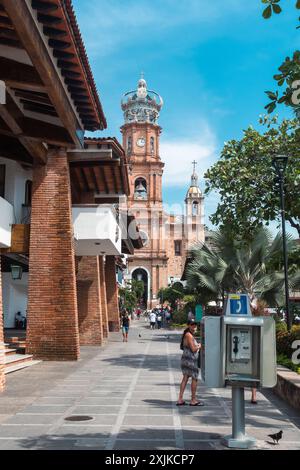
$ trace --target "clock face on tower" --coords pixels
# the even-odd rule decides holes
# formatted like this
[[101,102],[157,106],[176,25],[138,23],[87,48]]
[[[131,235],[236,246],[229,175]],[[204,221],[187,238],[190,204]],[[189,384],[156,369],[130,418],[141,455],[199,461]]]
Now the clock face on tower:
[[140,147],[144,147],[145,145],[145,138],[143,137],[139,138],[138,138],[136,143],[138,143],[136,144]]

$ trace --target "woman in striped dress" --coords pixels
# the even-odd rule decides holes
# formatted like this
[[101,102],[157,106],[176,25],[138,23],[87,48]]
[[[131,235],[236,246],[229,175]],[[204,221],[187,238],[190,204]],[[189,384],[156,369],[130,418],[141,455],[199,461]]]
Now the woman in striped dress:
[[190,406],[202,406],[205,404],[201,401],[197,400],[196,396],[198,377],[199,371],[197,363],[197,355],[201,347],[201,344],[198,344],[194,336],[195,331],[196,333],[197,325],[194,319],[190,319],[188,322],[188,328],[184,332],[182,336],[181,344],[181,348],[183,352],[181,360],[181,368],[183,376],[182,381],[180,387],[179,397],[177,402],[177,406],[185,405],[185,401],[183,399],[183,395],[187,384],[190,376],[192,380],[191,387],[191,399]]

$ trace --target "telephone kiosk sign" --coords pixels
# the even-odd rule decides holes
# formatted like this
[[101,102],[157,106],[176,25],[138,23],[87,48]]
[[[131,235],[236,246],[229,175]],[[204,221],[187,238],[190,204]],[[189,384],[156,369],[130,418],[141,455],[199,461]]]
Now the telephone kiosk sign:
[[229,294],[228,300],[227,302],[226,313],[225,311],[226,316],[230,315],[231,316],[251,316],[251,312],[249,298],[247,294]]

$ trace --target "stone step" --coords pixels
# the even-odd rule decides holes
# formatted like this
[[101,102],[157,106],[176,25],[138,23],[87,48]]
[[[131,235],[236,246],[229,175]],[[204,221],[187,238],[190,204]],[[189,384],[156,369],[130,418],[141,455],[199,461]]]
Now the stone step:
[[5,356],[5,361],[4,359],[5,365],[11,365],[15,363],[21,364],[19,363],[25,363],[32,360],[32,355],[11,354],[11,355]]
[[27,362],[16,363],[12,365],[8,366],[5,367],[5,369],[4,373],[7,374],[12,373],[25,368],[33,366],[41,362],[42,361],[36,360],[31,360]]
[[5,356],[9,356],[16,353],[18,351],[15,349],[5,348]]

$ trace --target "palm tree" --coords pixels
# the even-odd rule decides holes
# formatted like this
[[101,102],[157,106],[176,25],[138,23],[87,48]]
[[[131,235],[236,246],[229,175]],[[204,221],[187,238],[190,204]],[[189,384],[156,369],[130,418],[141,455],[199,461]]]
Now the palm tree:
[[[192,260],[187,270],[187,284],[199,294],[207,297],[212,296],[214,300],[223,299],[227,292],[244,292],[248,294],[251,301],[258,299],[266,301],[270,305],[282,305],[283,296],[284,274],[282,270],[268,270],[267,267],[270,260],[278,255],[282,250],[282,237],[279,232],[274,239],[266,228],[260,228],[255,234],[252,241],[243,243],[239,240],[235,240],[223,231],[216,231],[212,233],[211,248],[206,245],[195,247],[192,251]],[[300,274],[298,270],[291,280],[291,285],[298,286],[300,281]],[[288,250],[292,250],[295,242],[288,236]]]

